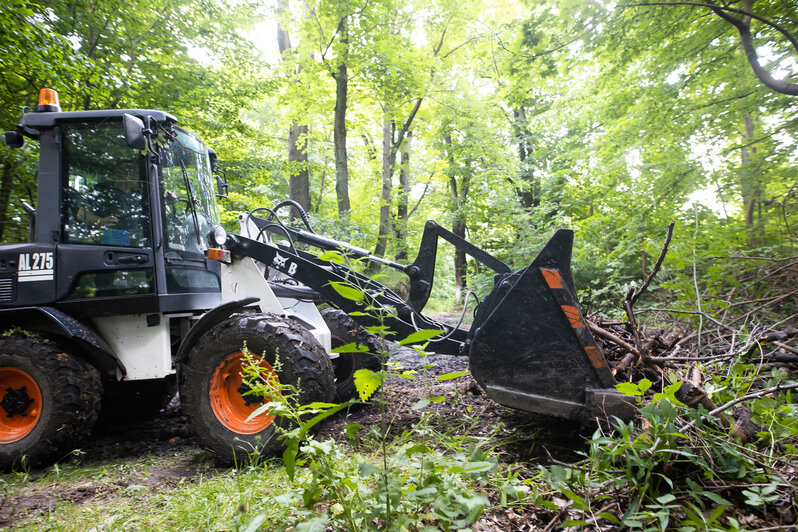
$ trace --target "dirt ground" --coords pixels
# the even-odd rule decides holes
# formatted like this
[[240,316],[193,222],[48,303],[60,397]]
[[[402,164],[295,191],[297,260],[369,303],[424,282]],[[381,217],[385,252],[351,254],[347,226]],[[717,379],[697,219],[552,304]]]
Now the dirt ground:
[[[117,477],[113,484],[103,483],[60,482],[40,488],[31,487],[18,494],[0,494],[0,528],[9,527],[64,503],[79,505],[92,501],[125,497],[126,490],[141,486],[169,486],[196,478],[214,467],[208,454],[202,450],[191,433],[177,396],[157,418],[136,424],[100,426],[80,451],[83,466],[100,466],[105,462],[150,456],[152,465],[148,465],[146,474],[134,467],[129,473]],[[412,349],[396,348],[391,360],[405,370],[417,370],[416,379],[392,378],[382,392],[389,402],[389,416],[392,420],[391,432],[398,434],[420,419],[421,412],[409,408],[424,396],[445,396],[448,401],[428,407],[437,411],[440,427],[477,435],[491,434],[497,425],[502,427],[497,434],[506,441],[500,447],[504,461],[514,462],[554,456],[561,460],[576,459],[575,450],[582,447],[583,438],[578,434],[578,427],[547,423],[538,416],[508,409],[488,400],[470,376],[442,382],[434,380],[438,375],[465,370],[468,366],[467,358],[432,354],[423,361]],[[518,530],[546,523],[546,515],[525,515],[503,511],[487,511],[480,519],[474,530]],[[319,430],[318,439],[345,439],[344,427],[352,422],[367,426],[379,423],[379,410],[370,406],[328,419]],[[437,364],[424,375],[421,368],[425,364]],[[45,475],[46,471],[30,471],[31,478]],[[463,413],[470,409],[468,425],[463,424]]]

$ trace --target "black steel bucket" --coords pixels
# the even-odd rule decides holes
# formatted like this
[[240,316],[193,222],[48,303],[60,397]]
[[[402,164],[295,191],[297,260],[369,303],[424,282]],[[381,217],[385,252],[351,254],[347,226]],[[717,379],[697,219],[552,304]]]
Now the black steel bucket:
[[469,347],[471,373],[490,398],[501,404],[522,410],[573,419],[614,416],[626,419],[634,416],[635,409],[626,398],[614,389],[616,382],[604,357],[587,326],[580,309],[570,269],[573,232],[569,230],[558,230],[530,266],[512,274],[497,275],[494,289],[477,310],[472,328],[473,334]]

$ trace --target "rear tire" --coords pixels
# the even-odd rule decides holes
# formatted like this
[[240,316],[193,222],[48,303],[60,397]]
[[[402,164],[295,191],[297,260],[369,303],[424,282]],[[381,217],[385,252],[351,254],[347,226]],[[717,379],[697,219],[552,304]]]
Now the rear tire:
[[27,465],[40,465],[60,456],[73,448],[92,431],[99,415],[102,386],[100,374],[92,365],[67,353],[43,339],[12,335],[0,338],[0,469],[4,470],[27,461]]
[[245,461],[254,450],[271,455],[280,451],[285,447],[277,438],[276,424],[283,426],[283,421],[267,413],[248,421],[246,417],[262,403],[241,394],[240,357],[245,344],[249,352],[262,357],[264,370],[270,372],[279,356],[280,371],[276,373],[281,383],[297,386],[301,390],[297,401],[302,405],[317,401],[330,402],[334,396],[333,366],[323,348],[310,333],[290,320],[272,314],[255,314],[235,317],[222,322],[203,335],[191,351],[181,370],[181,401],[193,431],[203,445],[224,461]]
[[360,369],[368,369],[376,372],[383,368],[378,353],[380,349],[380,339],[369,332],[343,311],[331,308],[321,310],[321,315],[331,332],[333,348],[353,343],[367,347],[369,352],[357,353],[342,353],[332,361],[335,376],[336,398],[340,403],[358,396],[354,381],[354,373]]

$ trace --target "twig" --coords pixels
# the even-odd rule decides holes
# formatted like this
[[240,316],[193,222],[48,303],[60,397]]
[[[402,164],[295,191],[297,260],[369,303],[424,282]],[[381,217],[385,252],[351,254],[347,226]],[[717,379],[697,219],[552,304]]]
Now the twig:
[[[783,390],[798,389],[798,383],[792,383],[794,384],[783,385],[779,385],[753,393],[744,395],[729,402],[709,412],[707,416],[714,416],[746,400],[756,398],[762,397],[769,394]],[[682,427],[680,431],[684,432],[693,426],[698,421],[694,419]]]
[[637,356],[638,358],[642,358],[641,353],[633,346],[615,335],[588,321],[587,323],[590,330],[597,335],[609,340]]
[[642,294],[644,293],[659,270],[666,256],[673,232],[675,221],[672,220],[668,226],[666,238],[658,258],[651,272],[642,285],[639,290],[637,290],[630,300],[630,304],[634,305]]
[[634,287],[633,283],[628,290],[624,306],[627,316],[629,320],[629,324],[633,337],[636,349],[642,353],[641,345],[636,320],[633,309],[633,303],[630,298]]
[[695,216],[695,228],[693,240],[693,259],[692,263],[693,275],[693,280],[696,297],[696,305],[699,313],[699,324],[697,338],[697,344],[700,349],[701,345],[701,335],[703,324],[703,312],[701,306],[700,294],[697,281],[696,250],[695,242],[697,237],[698,229],[698,216],[697,205],[694,206]]
[[695,315],[700,315],[719,326],[736,334],[737,330],[727,325],[726,325],[702,311],[694,311],[684,310],[665,308],[658,308],[648,307],[644,308],[638,309],[638,312],[660,311],[664,312],[673,313],[677,313]]
[[796,354],[798,355],[798,349],[794,348],[783,343],[782,342],[774,341],[773,344],[791,353]]
[[550,532],[562,518],[566,513],[570,507],[567,506],[561,510],[559,514],[552,519],[546,526],[543,530],[543,532]]

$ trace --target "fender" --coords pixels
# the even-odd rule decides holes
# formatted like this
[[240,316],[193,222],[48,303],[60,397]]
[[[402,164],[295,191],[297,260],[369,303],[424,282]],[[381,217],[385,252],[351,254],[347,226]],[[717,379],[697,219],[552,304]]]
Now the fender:
[[222,322],[238,311],[260,300],[258,297],[250,297],[233,301],[218,306],[203,315],[193,327],[189,330],[178,349],[174,362],[178,365],[185,361],[191,349],[197,342],[200,336],[216,325]]
[[113,350],[95,330],[73,317],[55,308],[42,306],[43,307],[26,307],[0,310],[0,328],[5,329],[16,326],[29,331],[48,334],[65,339],[69,344],[77,348],[77,352],[72,354],[83,358],[100,370],[104,377],[116,380],[119,374],[124,375],[126,371],[119,363]]

